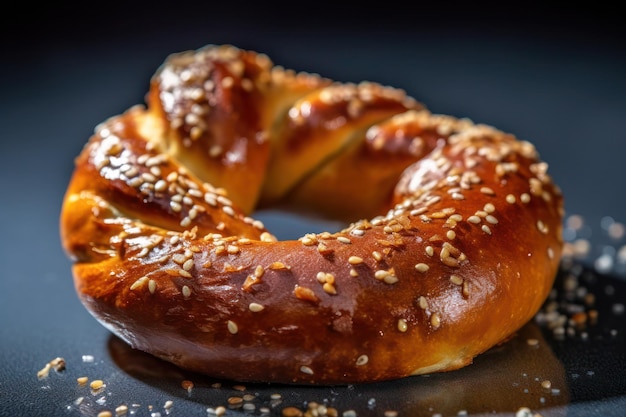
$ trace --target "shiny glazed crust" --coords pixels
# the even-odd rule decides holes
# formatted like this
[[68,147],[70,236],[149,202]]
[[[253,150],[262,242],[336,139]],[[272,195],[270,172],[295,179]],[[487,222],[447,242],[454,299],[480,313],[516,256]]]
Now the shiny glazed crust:
[[[60,221],[62,245],[72,259],[76,291],[88,311],[107,328],[134,347],[189,370],[238,381],[308,384],[343,384],[381,381],[465,367],[478,355],[513,336],[537,312],[551,288],[561,253],[562,198],[533,145],[495,128],[431,112],[400,90],[373,83],[341,84],[313,74],[296,73],[276,66],[264,55],[230,46],[210,46],[169,56],[152,78],[146,106],[137,106],[100,124],[80,154],[63,202]],[[343,220],[347,225],[344,230],[307,234],[296,240],[277,241],[253,215],[255,209],[277,207]]]

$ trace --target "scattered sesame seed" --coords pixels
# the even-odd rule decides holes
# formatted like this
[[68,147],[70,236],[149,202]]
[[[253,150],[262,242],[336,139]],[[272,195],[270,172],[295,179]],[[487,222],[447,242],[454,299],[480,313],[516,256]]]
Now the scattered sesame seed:
[[105,387],[105,385],[103,381],[98,379],[99,380],[95,380],[90,383],[90,388],[95,391]]
[[116,416],[122,416],[127,414],[128,412],[128,406],[124,405],[121,405],[115,408],[115,412]]
[[189,298],[191,294],[191,290],[188,286],[184,285],[182,288],[182,293],[184,297],[185,298]]
[[300,367],[300,371],[303,373],[310,375],[313,375],[314,373],[312,369],[309,367],[304,365]]
[[492,215],[487,215],[485,218],[485,220],[489,223],[493,224],[497,224],[498,222],[497,218]]
[[451,275],[450,277],[450,281],[454,284],[459,286],[463,284],[464,281],[460,276],[456,275]]
[[408,326],[407,322],[403,319],[399,319],[397,323],[397,327],[400,332],[405,332],[408,330]]
[[265,309],[266,308],[262,305],[254,302],[249,304],[249,310],[253,312],[259,312]]
[[327,282],[323,284],[323,291],[327,293],[333,295],[337,294],[337,291],[335,287],[332,283]]
[[348,260],[349,263],[353,265],[355,265],[363,263],[363,258],[356,256],[350,256]]
[[130,290],[134,290],[139,288],[149,281],[149,278],[145,276],[138,278],[130,287]]
[[441,321],[439,316],[437,313],[433,313],[431,316],[430,321],[431,326],[435,329],[437,329],[440,327],[441,323]]
[[356,363],[357,366],[362,366],[368,363],[369,359],[367,355],[362,355],[357,358]]
[[479,224],[481,222],[481,218],[475,215],[471,215],[473,216],[468,217],[467,221],[474,224]]

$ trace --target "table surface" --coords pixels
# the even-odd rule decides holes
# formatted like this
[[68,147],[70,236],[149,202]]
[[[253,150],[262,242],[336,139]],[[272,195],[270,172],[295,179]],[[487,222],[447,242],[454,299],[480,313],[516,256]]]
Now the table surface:
[[[91,416],[126,404],[128,415],[157,417],[167,415],[206,416],[218,406],[226,406],[227,415],[278,415],[285,406],[304,408],[310,401],[336,408],[340,415],[381,416],[394,409],[400,416],[513,415],[521,407],[528,407],[544,416],[622,416],[626,407],[624,300],[626,296],[626,254],[623,222],[626,218],[626,137],[623,126],[626,113],[626,37],[616,17],[610,13],[543,10],[543,15],[522,7],[509,10],[425,7],[419,11],[314,9],[278,20],[276,10],[244,8],[240,4],[160,10],[155,4],[132,7],[113,1],[74,10],[46,4],[33,16],[25,5],[2,25],[3,60],[0,70],[0,184],[2,188],[0,262],[0,416]],[[73,160],[98,123],[144,100],[150,76],[169,53],[223,42],[265,53],[278,64],[348,82],[367,80],[402,88],[436,113],[445,113],[492,125],[534,143],[566,197],[567,219],[564,232],[567,242],[580,249],[588,242],[588,250],[566,263],[554,289],[558,305],[571,319],[580,291],[595,294],[599,320],[556,336],[539,315],[512,341],[481,356],[471,366],[456,372],[360,386],[332,387],[245,386],[194,375],[133,350],[100,326],[85,310],[74,293],[69,261],[60,246],[58,220],[62,197],[73,168]],[[333,226],[276,213],[262,213],[265,222],[280,238],[298,237],[304,232]],[[38,379],[37,373],[56,356],[65,359],[66,368]],[[79,376],[103,380],[107,386],[96,392],[76,383]],[[241,405],[228,407],[228,398],[247,395]],[[574,278],[582,289],[576,294],[566,291]],[[184,379],[194,382],[191,390],[181,386]],[[526,344],[528,338],[538,339],[538,347]]]

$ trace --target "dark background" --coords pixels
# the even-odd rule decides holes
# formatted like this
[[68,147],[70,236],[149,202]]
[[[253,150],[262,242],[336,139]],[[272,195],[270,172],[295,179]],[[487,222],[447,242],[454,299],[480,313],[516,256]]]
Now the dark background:
[[[606,225],[626,221],[626,169],[623,164],[626,147],[626,33],[617,2],[613,6],[597,2],[579,7],[510,2],[492,4],[444,2],[412,3],[379,2],[354,6],[316,2],[287,3],[203,2],[112,2],[17,4],[5,7],[0,18],[0,188],[0,272],[0,415],[94,415],[97,408],[71,408],[77,395],[70,368],[60,383],[38,381],[34,374],[54,356],[78,357],[91,353],[107,375],[145,400],[171,393],[155,382],[131,379],[110,361],[112,339],[81,307],[73,291],[69,262],[61,249],[58,232],[58,216],[63,195],[77,155],[97,123],[143,101],[152,74],[168,54],[211,44],[227,43],[268,54],[274,62],[288,68],[317,73],[341,81],[375,81],[403,89],[434,111],[490,124],[534,143],[566,197],[567,214],[582,215],[586,226],[567,235],[571,239],[583,237],[595,243],[585,264],[592,264],[599,255],[608,254],[615,263],[607,272],[622,283],[624,275],[617,252],[625,240],[607,238]],[[268,222],[281,237],[296,237],[311,224],[297,222],[282,224]],[[599,399],[600,386],[576,397],[584,404]],[[619,385],[609,394],[624,406],[624,385]],[[603,366],[621,372],[614,377],[623,379],[624,359]],[[381,397],[393,395],[394,385],[382,387]],[[207,415],[202,406],[198,415]]]

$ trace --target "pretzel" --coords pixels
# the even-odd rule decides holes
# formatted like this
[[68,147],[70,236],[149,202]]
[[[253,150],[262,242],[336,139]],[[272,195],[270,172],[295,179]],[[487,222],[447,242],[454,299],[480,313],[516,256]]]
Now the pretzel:
[[[61,243],[71,260],[76,292],[87,310],[109,330],[135,348],[194,372],[237,381],[300,384],[346,384],[374,382],[462,368],[483,352],[510,339],[538,311],[552,287],[562,250],[563,198],[534,146],[494,127],[451,116],[435,114],[400,89],[369,82],[341,83],[310,73],[297,73],[274,64],[266,55],[228,45],[211,45],[170,55],[152,77],[146,101],[102,122],[78,155],[60,212]],[[253,214],[269,207],[344,221],[342,230],[305,234],[294,240],[277,240]]]

